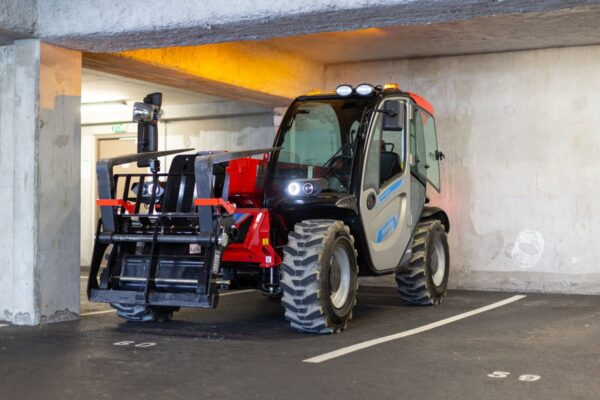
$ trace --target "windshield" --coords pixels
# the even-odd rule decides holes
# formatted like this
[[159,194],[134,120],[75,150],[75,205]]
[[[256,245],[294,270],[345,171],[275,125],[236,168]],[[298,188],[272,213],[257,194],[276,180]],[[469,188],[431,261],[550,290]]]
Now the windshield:
[[357,137],[362,115],[372,100],[361,98],[301,100],[293,104],[291,109],[282,123],[282,128],[276,146],[281,148],[277,155],[272,188],[279,191],[289,181],[295,179],[317,179],[321,178],[327,182],[323,191],[334,192],[347,192],[349,187],[351,170],[354,157],[354,142]]

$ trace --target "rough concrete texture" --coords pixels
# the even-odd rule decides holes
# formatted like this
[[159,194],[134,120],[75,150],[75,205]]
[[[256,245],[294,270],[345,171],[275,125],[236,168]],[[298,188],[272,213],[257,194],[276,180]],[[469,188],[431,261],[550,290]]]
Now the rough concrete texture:
[[[14,64],[15,57],[14,46],[0,47],[0,188],[5,212],[0,212],[0,226],[13,227],[14,181],[14,149],[15,136],[13,132],[14,92],[15,87],[14,82],[15,75]],[[13,302],[11,286],[13,281],[14,272],[13,251],[13,229],[5,229],[0,244],[0,252],[2,256],[3,268],[0,277],[0,320],[12,320],[12,306]]]
[[117,0],[85,0],[75,1],[39,0],[37,34],[46,40],[58,44],[83,50],[114,51],[136,48],[161,47],[180,45],[193,45],[228,41],[260,39],[326,31],[337,31],[396,25],[419,25],[464,20],[485,16],[557,11],[584,5],[598,4],[598,1],[552,0],[538,1],[517,0],[505,1],[467,0],[424,1],[412,0],[340,0],[333,2],[329,0],[292,0],[284,2],[258,0],[250,2],[239,0],[228,2],[225,8],[221,2],[202,0],[171,0],[168,7],[135,7],[130,3]]
[[193,1],[179,0],[169,1],[169,7],[132,7],[131,3],[114,0],[101,1],[91,0],[75,1],[35,0],[6,0],[0,4],[0,44],[19,38],[36,36],[54,44],[87,51],[112,51],[202,44],[242,40],[270,39],[262,43],[272,49],[279,48],[306,59],[326,64],[382,59],[519,50],[539,48],[598,44],[597,23],[600,13],[600,1],[550,0],[533,2],[522,0],[499,1],[467,0],[451,0],[428,2],[411,0],[331,1],[324,0],[279,2],[259,1],[248,2],[236,1],[223,8],[219,2],[200,0]]
[[16,39],[30,37],[34,35],[35,27],[37,19],[37,7],[36,0],[4,0],[0,2],[0,45],[11,42]]
[[596,239],[600,234],[600,210],[598,182],[600,171],[597,156],[600,151],[600,77],[597,72],[600,61],[600,46],[482,55],[336,65],[325,68],[327,87],[334,87],[338,82],[365,83],[398,82],[404,89],[420,93],[435,106],[440,147],[447,157],[442,166],[442,196],[431,193],[432,203],[439,204],[449,212],[452,226],[450,238],[452,260],[451,287],[465,288],[544,291],[600,294],[600,254]]
[[79,104],[81,57],[80,53],[45,45],[37,40],[23,40],[2,49],[1,70],[2,92],[0,136],[2,183],[8,196],[8,205],[0,215],[2,226],[11,227],[0,239],[3,257],[8,258],[7,267],[0,276],[0,318],[18,324],[35,324],[75,318],[79,312],[79,139],[80,135]]
[[261,43],[282,50],[286,50],[308,60],[327,65],[332,64],[362,61],[472,54],[571,46],[599,44],[598,25],[600,18],[600,6],[589,6],[551,12],[486,16],[472,19],[439,23],[390,26],[339,32],[326,32],[290,37],[267,39]]
[[35,188],[36,184],[35,142],[37,135],[36,115],[38,110],[39,52],[39,42],[32,40],[24,40],[13,46],[4,47],[1,61],[3,72],[1,121],[2,159],[0,159],[0,169],[3,173],[2,186],[7,199],[5,212],[0,213],[0,221],[8,230],[0,239],[2,253],[6,267],[0,275],[0,318],[18,324],[33,324],[40,319],[38,297],[36,291],[36,261],[37,243],[36,214],[37,209]]
[[[198,151],[211,150],[238,150],[252,148],[268,147],[272,145],[274,134],[272,109],[239,102],[222,102],[185,105],[169,105],[166,101],[163,105],[164,112],[159,123],[159,150],[169,150],[183,148],[193,148]],[[103,137],[136,137],[138,126],[134,123],[125,124],[126,132],[118,135],[112,134],[111,125],[131,120],[131,110],[127,109],[125,115],[88,112],[82,116],[82,126],[81,177],[81,265],[90,265],[94,235],[96,227],[94,198],[96,179],[94,166],[97,158],[97,140]],[[162,161],[164,171],[168,169],[170,158]]]

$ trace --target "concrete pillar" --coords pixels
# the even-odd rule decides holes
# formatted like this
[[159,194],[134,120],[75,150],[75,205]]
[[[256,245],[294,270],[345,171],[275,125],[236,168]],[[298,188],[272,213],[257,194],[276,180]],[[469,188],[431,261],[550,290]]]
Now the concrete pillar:
[[79,313],[79,230],[80,208],[80,118],[81,54],[30,39],[16,42],[12,45],[0,48],[0,192],[3,200],[0,215],[0,254],[2,265],[0,272],[0,319],[17,324],[30,325],[76,319]]

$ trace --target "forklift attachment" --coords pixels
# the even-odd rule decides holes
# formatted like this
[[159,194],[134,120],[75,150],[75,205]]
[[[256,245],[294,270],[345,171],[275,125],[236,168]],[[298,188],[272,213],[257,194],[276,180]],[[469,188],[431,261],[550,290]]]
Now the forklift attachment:
[[[133,306],[137,305],[154,306],[215,308],[218,302],[217,284],[223,252],[229,241],[234,224],[235,205],[226,201],[228,189],[228,176],[224,168],[217,168],[218,165],[238,158],[267,153],[276,150],[270,148],[249,151],[185,154],[190,149],[135,154],[99,161],[97,167],[99,197],[97,201],[102,217],[98,224],[88,284],[88,295],[91,301]],[[114,166],[134,162],[138,162],[176,154],[167,174],[154,170],[149,174],[113,174]]]

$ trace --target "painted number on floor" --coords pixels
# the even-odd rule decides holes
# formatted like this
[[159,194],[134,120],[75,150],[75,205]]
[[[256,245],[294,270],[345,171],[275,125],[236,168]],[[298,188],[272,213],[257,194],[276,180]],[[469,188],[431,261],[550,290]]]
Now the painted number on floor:
[[152,342],[135,343],[134,341],[119,341],[121,342],[117,342],[113,343],[113,345],[118,346],[131,346],[139,348],[146,348],[156,346],[156,343]]
[[531,382],[538,381],[542,377],[538,375],[533,375],[525,374],[527,375],[522,375],[519,377],[519,381]]
[[[518,377],[519,382],[520,381],[527,382],[533,382],[537,381],[541,379],[541,376],[532,374],[523,374]],[[495,371],[486,375],[488,376],[488,377],[496,379],[502,379],[507,378],[510,374],[510,372],[504,371]]]
[[495,371],[487,375],[488,377],[493,378],[499,378],[499,379],[508,377],[510,374],[510,372],[500,371]]

